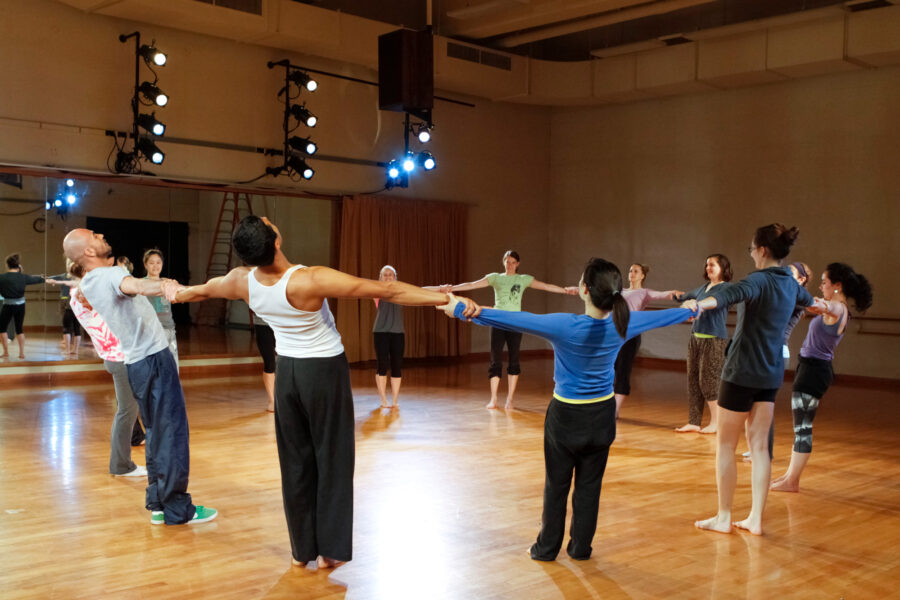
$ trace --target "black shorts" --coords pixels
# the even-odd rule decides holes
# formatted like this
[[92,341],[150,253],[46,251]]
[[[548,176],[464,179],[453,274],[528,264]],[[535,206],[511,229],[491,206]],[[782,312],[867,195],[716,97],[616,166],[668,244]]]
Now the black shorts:
[[275,372],[276,363],[275,339],[273,330],[267,325],[254,324],[255,338],[258,350],[263,360],[263,372],[270,374]]
[[718,399],[718,405],[723,408],[736,412],[749,412],[755,402],[772,402],[774,403],[778,388],[767,389],[743,386],[723,380],[721,380]]
[[823,397],[833,381],[833,371],[831,361],[824,360],[816,358],[800,356],[798,366],[795,375],[793,385],[793,392],[807,394],[820,399]]

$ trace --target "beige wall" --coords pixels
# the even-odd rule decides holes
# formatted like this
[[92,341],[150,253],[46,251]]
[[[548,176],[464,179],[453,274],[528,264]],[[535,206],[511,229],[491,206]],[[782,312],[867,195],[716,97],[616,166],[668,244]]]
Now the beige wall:
[[[900,290],[896,275],[900,245],[897,191],[900,187],[900,121],[895,110],[900,93],[900,68],[885,68],[716,93],[644,102],[625,106],[557,111],[552,120],[552,184],[548,260],[562,267],[567,278],[575,277],[588,256],[604,256],[625,268],[634,260],[652,265],[647,287],[691,289],[702,282],[702,263],[707,254],[720,251],[730,257],[739,277],[753,269],[746,250],[755,227],[776,221],[798,226],[802,232],[791,256],[812,265],[816,282],[827,262],[846,261],[870,278],[876,291],[871,316],[900,317],[895,300]],[[896,325],[856,321],[841,344],[835,363],[837,372],[880,377],[900,378],[900,337],[855,333],[861,325],[868,330],[897,332]],[[644,355],[682,359],[689,329],[681,326],[644,335]],[[804,324],[793,336],[795,355],[806,329]]]

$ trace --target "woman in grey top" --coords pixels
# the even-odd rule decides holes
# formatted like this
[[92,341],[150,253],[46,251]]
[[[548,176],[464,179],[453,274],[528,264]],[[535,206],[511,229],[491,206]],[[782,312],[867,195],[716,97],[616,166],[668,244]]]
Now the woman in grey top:
[[[158,296],[148,297],[153,306],[162,325],[171,351],[177,366],[178,364],[178,350],[177,346],[175,325],[172,313],[171,304],[165,297]],[[163,256],[160,250],[155,248],[146,251],[143,256],[143,261],[147,274],[145,278],[153,280],[159,280],[163,266]]]
[[[388,366],[391,372],[391,388],[394,408],[398,407],[398,398],[401,384],[403,355],[405,347],[405,339],[402,306],[380,299],[375,299],[377,310],[373,331],[377,363],[376,384],[380,396],[382,408],[392,408],[386,397]],[[388,282],[397,280],[396,268],[386,264],[380,271],[379,280]]]

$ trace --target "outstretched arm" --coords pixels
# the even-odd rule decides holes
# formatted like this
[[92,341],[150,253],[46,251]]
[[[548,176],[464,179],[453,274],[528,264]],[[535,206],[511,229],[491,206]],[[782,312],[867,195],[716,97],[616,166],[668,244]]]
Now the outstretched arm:
[[131,296],[139,295],[148,296],[164,296],[171,300],[172,297],[180,285],[177,281],[163,278],[155,280],[149,279],[140,279],[130,276],[123,278],[119,286],[122,293]]
[[571,295],[578,295],[578,290],[577,286],[562,287],[552,284],[550,284],[534,279],[531,283],[529,287],[540,290],[555,293]]
[[448,284],[444,284],[440,286],[432,286],[423,289],[433,289],[444,293],[448,293],[460,291],[468,291],[476,289],[488,287],[489,286],[488,275],[478,280],[471,282],[453,285]]
[[247,274],[250,270],[244,266],[234,269],[224,276],[216,277],[203,284],[181,288],[176,294],[173,302],[193,302],[205,300],[211,298],[220,298],[232,300],[248,300]]
[[[396,304],[412,306],[435,306],[447,303],[448,299],[447,294],[421,288],[399,281],[380,281],[360,278],[326,267],[311,267],[296,273],[288,283],[287,295],[292,305],[301,310],[317,310],[323,300],[328,297],[343,298],[379,298]],[[466,305],[466,314],[473,314],[478,306],[469,299],[461,298]]]

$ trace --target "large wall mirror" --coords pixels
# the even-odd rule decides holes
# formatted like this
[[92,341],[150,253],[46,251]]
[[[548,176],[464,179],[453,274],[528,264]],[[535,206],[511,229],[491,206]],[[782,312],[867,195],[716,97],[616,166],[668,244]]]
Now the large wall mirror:
[[[333,265],[336,259],[334,230],[337,204],[331,200],[202,187],[169,187],[122,182],[115,178],[88,178],[68,175],[38,176],[14,173],[0,173],[0,197],[2,273],[10,271],[4,258],[17,253],[23,273],[48,277],[59,276],[66,271],[61,242],[68,231],[82,226],[104,234],[117,257],[128,257],[136,277],[148,275],[143,258],[148,249],[158,249],[162,257],[162,276],[174,278],[185,284],[205,281],[208,276],[225,272],[235,204],[241,217],[249,210],[258,215],[264,215],[292,231],[284,249],[289,257],[307,264]],[[25,288],[24,359],[20,358],[14,322],[2,334],[8,340],[9,356],[0,359],[0,369],[33,367],[100,362],[87,337],[82,337],[77,347],[63,335],[64,287],[38,283]],[[251,317],[244,302],[231,302],[224,306],[207,303],[173,306],[180,357],[255,353],[249,326]],[[234,256],[232,266],[240,264]]]

